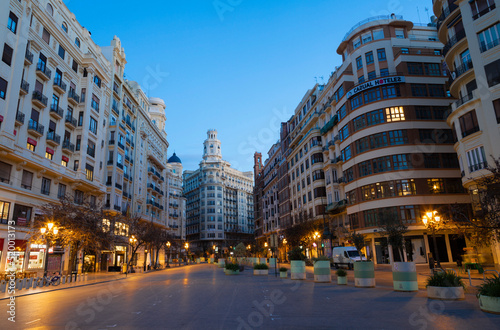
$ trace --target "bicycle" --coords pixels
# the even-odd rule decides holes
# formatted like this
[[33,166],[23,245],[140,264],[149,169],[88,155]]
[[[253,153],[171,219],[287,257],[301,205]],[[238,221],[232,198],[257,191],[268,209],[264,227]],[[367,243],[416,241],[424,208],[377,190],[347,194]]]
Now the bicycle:
[[51,276],[46,276],[44,279],[44,285],[47,286],[51,286],[49,285],[55,286],[59,286],[57,285],[61,284],[61,277],[59,274],[53,273],[55,275]]

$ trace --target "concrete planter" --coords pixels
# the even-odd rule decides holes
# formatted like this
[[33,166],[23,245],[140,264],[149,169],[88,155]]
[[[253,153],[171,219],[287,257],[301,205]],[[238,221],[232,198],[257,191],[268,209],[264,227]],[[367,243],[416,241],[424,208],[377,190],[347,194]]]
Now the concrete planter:
[[481,295],[479,295],[479,304],[482,311],[495,314],[500,314],[500,297],[493,297]]
[[375,282],[374,263],[370,261],[371,262],[354,262],[354,266],[355,286],[363,288],[371,288],[375,287]]
[[253,275],[265,275],[267,276],[269,271],[268,269],[254,269],[253,271]]
[[393,275],[393,287],[395,291],[409,292],[418,291],[418,287],[416,267],[414,262],[394,262],[392,267]]
[[428,298],[432,299],[445,300],[461,300],[465,299],[463,287],[441,287],[427,286],[427,290]]
[[337,276],[337,284],[340,285],[347,285],[347,276]]
[[331,276],[330,261],[326,260],[319,260],[321,261],[316,261],[314,264],[314,281],[317,282],[327,282],[327,283],[331,282]]
[[285,272],[280,272],[280,278],[287,278],[287,271],[283,271]]
[[224,271],[226,275],[237,275],[239,274],[239,270],[234,271],[225,269]]
[[223,258],[219,258],[218,261],[218,267],[220,268],[224,268],[225,266],[225,259]]
[[292,260],[291,263],[291,279],[294,280],[305,280],[306,278],[306,274],[305,261],[297,260]]

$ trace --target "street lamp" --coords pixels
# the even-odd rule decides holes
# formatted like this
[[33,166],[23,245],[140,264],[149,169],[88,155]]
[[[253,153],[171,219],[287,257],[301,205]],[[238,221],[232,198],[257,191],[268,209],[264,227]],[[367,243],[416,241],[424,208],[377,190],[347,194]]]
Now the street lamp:
[[58,232],[58,228],[54,227],[54,223],[47,223],[45,227],[40,228],[40,231],[42,236],[45,240],[46,244],[46,249],[44,267],[44,277],[48,276],[47,275],[48,257],[48,251],[50,243],[51,238],[53,238],[53,236],[57,236]]
[[165,267],[170,267],[169,264],[169,262],[171,254],[170,250],[171,246],[171,243],[168,241],[166,244],[167,248],[168,246],[169,251],[167,261],[167,266]]
[[441,218],[437,215],[437,211],[429,211],[431,212],[426,212],[426,214],[422,217],[422,221],[427,229],[430,229],[433,237],[434,252],[436,263],[437,268],[441,268],[440,260],[439,257],[437,249],[437,245],[436,241],[435,232],[438,228],[439,227]]
[[186,250],[186,258],[187,262],[189,258],[189,250],[188,252],[189,247],[189,243],[187,241],[184,246],[184,247]]
[[[313,236],[313,240],[316,241],[320,236],[318,232],[316,232],[318,231],[314,232]],[[318,245],[315,241],[313,245],[317,246],[316,247],[317,253],[317,257],[319,257],[319,252]]]
[[283,239],[283,243],[285,250],[285,259],[286,263],[288,261],[287,256],[287,242],[286,238]]

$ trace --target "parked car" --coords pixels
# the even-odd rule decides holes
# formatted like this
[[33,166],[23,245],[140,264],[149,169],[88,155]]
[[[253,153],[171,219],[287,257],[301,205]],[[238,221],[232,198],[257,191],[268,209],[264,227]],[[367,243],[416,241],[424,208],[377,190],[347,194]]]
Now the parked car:
[[362,260],[368,260],[362,255],[360,255],[356,248],[348,246],[346,247],[334,247],[332,250],[332,255],[333,263],[335,268],[339,268],[340,265],[345,266],[352,270],[354,266],[354,262]]

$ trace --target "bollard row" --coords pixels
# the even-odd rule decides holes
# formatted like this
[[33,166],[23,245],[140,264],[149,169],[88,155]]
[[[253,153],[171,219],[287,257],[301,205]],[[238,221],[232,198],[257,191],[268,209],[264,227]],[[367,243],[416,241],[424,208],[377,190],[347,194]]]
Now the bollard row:
[[24,289],[28,289],[47,286],[55,286],[86,281],[88,280],[88,273],[83,274],[75,274],[75,276],[65,275],[61,276],[59,280],[55,283],[50,283],[51,277],[34,277],[19,279],[13,279],[14,283],[9,283],[9,281],[4,279],[0,281],[0,292],[3,293],[9,292],[8,291],[9,286],[16,289],[14,291],[20,291]]

